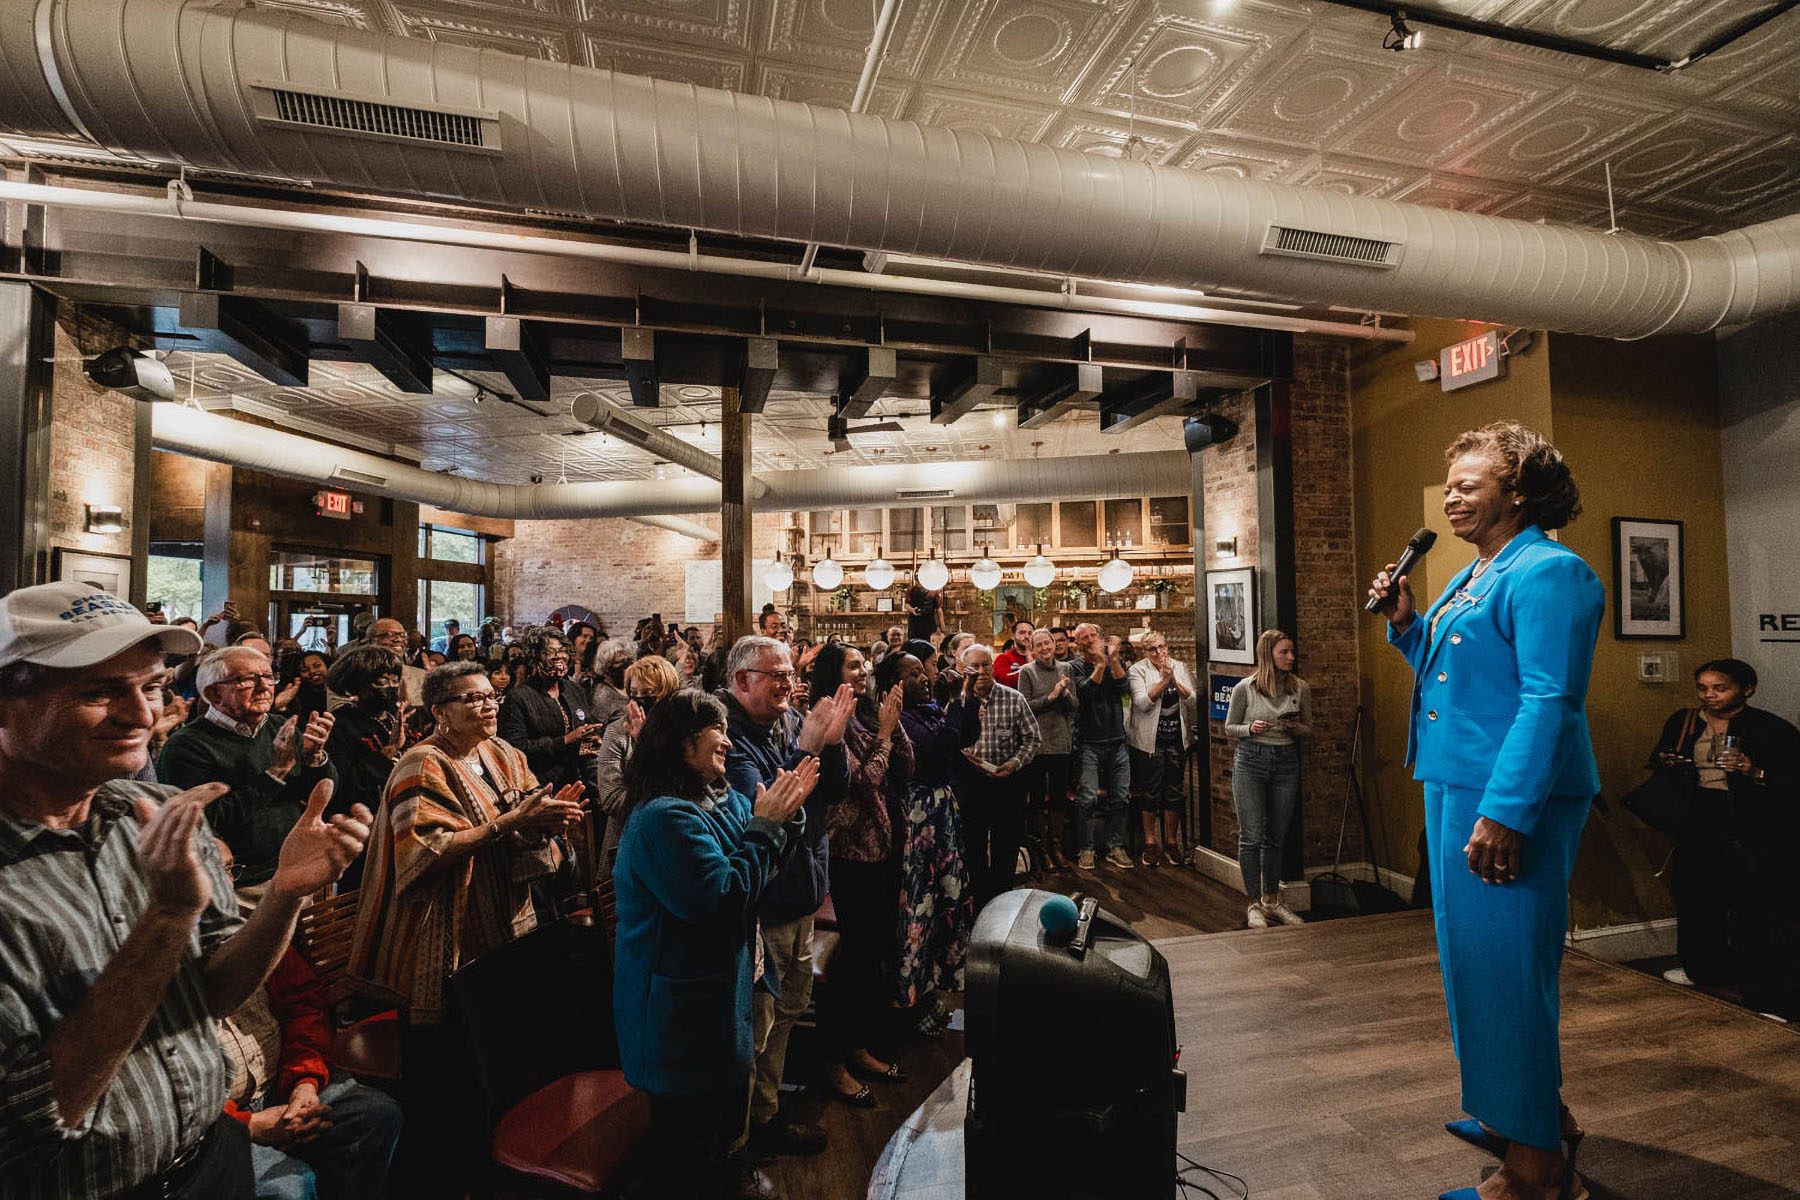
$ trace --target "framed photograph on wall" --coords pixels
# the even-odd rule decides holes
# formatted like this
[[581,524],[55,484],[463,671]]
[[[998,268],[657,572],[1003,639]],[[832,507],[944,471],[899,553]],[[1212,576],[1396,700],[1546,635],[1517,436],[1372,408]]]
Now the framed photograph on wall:
[[55,547],[52,554],[52,573],[56,581],[63,582],[71,581],[88,583],[121,599],[129,599],[131,584],[132,559],[128,556]]
[[1685,637],[1684,525],[1682,521],[1615,517],[1612,521],[1613,541],[1615,637],[1619,639],[1668,639]]
[[1207,661],[1247,665],[1255,665],[1255,623],[1254,568],[1206,571]]

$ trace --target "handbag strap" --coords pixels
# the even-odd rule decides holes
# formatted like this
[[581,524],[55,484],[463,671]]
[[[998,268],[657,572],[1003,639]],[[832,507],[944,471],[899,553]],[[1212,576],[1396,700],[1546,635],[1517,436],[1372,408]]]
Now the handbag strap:
[[1689,710],[1678,741],[1673,749],[1678,753],[1686,744],[1701,720],[1701,709],[1696,707]]

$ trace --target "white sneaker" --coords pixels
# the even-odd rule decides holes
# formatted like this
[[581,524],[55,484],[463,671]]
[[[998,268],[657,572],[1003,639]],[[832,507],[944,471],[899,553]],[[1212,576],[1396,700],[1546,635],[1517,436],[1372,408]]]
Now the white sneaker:
[[1256,929],[1266,929],[1270,927],[1269,918],[1262,905],[1253,903],[1247,907],[1247,923],[1249,928]]
[[1122,870],[1132,870],[1136,865],[1131,858],[1122,848],[1114,847],[1107,852],[1105,859],[1107,864]]
[[1768,1012],[1758,1012],[1759,1016],[1784,1025],[1789,1024],[1788,1019],[1777,1014]]
[[1265,902],[1262,907],[1267,916],[1273,918],[1281,924],[1286,925],[1299,925],[1304,924],[1303,918],[1283,902],[1278,901],[1272,904]]
[[1691,987],[1695,986],[1685,969],[1679,966],[1662,972],[1662,977],[1668,982],[1685,987]]

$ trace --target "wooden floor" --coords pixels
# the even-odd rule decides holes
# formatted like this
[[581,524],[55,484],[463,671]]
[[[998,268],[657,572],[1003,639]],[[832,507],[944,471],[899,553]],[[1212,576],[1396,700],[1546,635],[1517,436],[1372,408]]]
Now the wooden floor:
[[[912,1077],[908,1084],[875,1088],[883,1103],[875,1110],[858,1110],[805,1098],[783,1102],[792,1112],[822,1122],[832,1140],[824,1154],[808,1158],[779,1158],[765,1165],[786,1200],[846,1200],[864,1195],[874,1167],[887,1142],[911,1112],[944,1080],[964,1053],[961,1033],[951,1032],[936,1040],[911,1039],[894,1046],[899,1061]],[[1238,894],[1188,868],[1163,867],[1125,871],[1103,866],[1092,872],[1070,872],[1048,876],[1034,885],[1050,890],[1093,895],[1108,909],[1152,939],[1243,927],[1245,901]]]
[[[1159,944],[1170,964],[1190,1102],[1180,1124],[1181,1149],[1195,1160],[1247,1177],[1255,1200],[1428,1200],[1446,1189],[1478,1183],[1490,1160],[1441,1132],[1441,1122],[1459,1115],[1457,1075],[1445,1023],[1429,913],[1418,912],[1168,940]],[[1595,1200],[1767,1200],[1800,1197],[1800,1033],[1733,1006],[1621,967],[1571,953],[1563,969],[1565,1097],[1588,1132],[1580,1167]],[[913,1139],[922,1178],[886,1193],[913,1200],[944,1200],[961,1194],[944,1177],[961,1159],[951,1088],[921,1113]]]

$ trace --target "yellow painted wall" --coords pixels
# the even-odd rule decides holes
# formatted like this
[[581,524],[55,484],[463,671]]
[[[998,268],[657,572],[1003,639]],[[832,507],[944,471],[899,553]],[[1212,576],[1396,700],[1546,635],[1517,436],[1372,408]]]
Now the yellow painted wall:
[[[1572,465],[1582,490],[1585,513],[1562,537],[1595,567],[1608,591],[1608,614],[1600,637],[1589,695],[1589,713],[1605,796],[1614,801],[1643,778],[1642,765],[1668,713],[1694,701],[1689,679],[1699,662],[1730,654],[1731,640],[1722,459],[1713,338],[1662,338],[1630,343],[1553,334],[1549,354],[1555,440]],[[1614,584],[1611,520],[1621,516],[1685,521],[1686,636],[1683,640],[1621,641],[1613,637]],[[1616,803],[1590,823],[1578,864],[1573,897],[1576,928],[1652,919],[1673,914],[1667,888],[1652,876],[1667,854],[1667,842],[1618,810]],[[1640,653],[1674,650],[1680,659],[1669,683],[1654,686],[1636,681]]]
[[[1446,468],[1442,451],[1459,432],[1507,417],[1547,431],[1551,420],[1550,370],[1542,338],[1528,353],[1511,358],[1504,378],[1446,395],[1435,382],[1418,382],[1413,363],[1436,358],[1439,348],[1485,332],[1487,325],[1418,318],[1409,323],[1417,339],[1361,362],[1352,375],[1352,444],[1359,596],[1374,573],[1397,554],[1420,525],[1439,529],[1440,541],[1414,578],[1415,591],[1429,600],[1474,552],[1449,536],[1441,514],[1441,490]],[[1359,650],[1362,701],[1365,707],[1363,782],[1375,829],[1377,856],[1382,865],[1410,876],[1417,870],[1417,843],[1423,829],[1422,791],[1403,764],[1413,675],[1400,656],[1385,643],[1386,622],[1370,615],[1362,620]]]
[[[1588,560],[1607,587],[1609,608],[1598,645],[1588,707],[1610,813],[1599,813],[1588,828],[1572,889],[1574,925],[1583,928],[1655,919],[1673,913],[1665,887],[1653,877],[1668,844],[1617,809],[1617,798],[1641,779],[1640,767],[1666,714],[1692,699],[1684,680],[1700,660],[1726,653],[1730,644],[1724,537],[1723,486],[1712,341],[1704,337],[1630,343],[1538,334],[1532,348],[1510,360],[1506,378],[1450,394],[1416,380],[1412,364],[1486,328],[1468,323],[1416,320],[1417,341],[1364,360],[1352,384],[1357,560],[1365,577],[1391,558],[1420,524],[1440,529],[1440,541],[1414,588],[1427,601],[1474,552],[1448,536],[1436,507],[1444,472],[1442,449],[1457,433],[1502,418],[1516,419],[1545,433],[1565,452],[1582,490],[1585,515],[1558,536]],[[1413,875],[1422,820],[1421,790],[1403,765],[1411,676],[1401,658],[1385,645],[1385,624],[1370,617],[1361,630],[1361,686],[1366,713],[1364,782],[1374,815],[1382,864]],[[1686,521],[1688,637],[1680,642],[1621,642],[1612,637],[1611,517],[1671,518]],[[1678,651],[1677,679],[1662,686],[1636,682],[1637,655],[1647,649]]]

